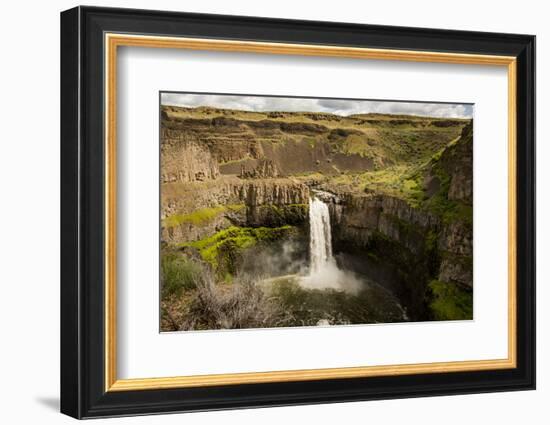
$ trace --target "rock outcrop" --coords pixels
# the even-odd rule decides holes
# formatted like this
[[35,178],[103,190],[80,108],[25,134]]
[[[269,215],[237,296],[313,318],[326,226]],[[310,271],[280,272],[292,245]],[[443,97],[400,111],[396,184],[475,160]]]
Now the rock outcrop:
[[415,320],[425,320],[429,315],[425,299],[428,284],[431,276],[436,276],[438,262],[437,240],[441,226],[441,219],[434,214],[411,207],[407,202],[401,199],[378,193],[355,194],[343,192],[335,193],[332,197],[324,192],[323,198],[329,205],[333,234],[333,243],[337,250],[345,254],[346,267],[355,269],[361,273],[375,277],[381,283],[386,281],[389,289],[398,296],[404,306],[410,319]]
[[247,167],[244,163],[241,163],[241,169],[239,175],[240,178],[272,178],[279,177],[280,173],[277,166],[272,160],[267,159],[263,159],[258,161],[253,168],[249,169]]
[[362,195],[346,194],[338,197],[339,203],[335,203],[334,210],[334,219],[341,233],[339,237],[350,240],[359,245],[367,245],[374,233],[403,244],[406,248],[415,253],[423,249],[423,237],[420,233],[438,229],[440,225],[440,219],[433,214],[411,207],[405,200],[381,194],[369,193]]
[[433,197],[439,197],[446,209],[447,219],[440,233],[439,240],[439,248],[441,259],[438,280],[443,282],[452,283],[471,290],[473,279],[473,211],[472,207],[473,197],[473,128],[471,123],[463,129],[460,137],[449,145],[441,154],[439,159],[430,165],[428,176],[439,181],[440,189],[434,193]]
[[460,221],[456,221],[443,227],[438,240],[438,247],[440,252],[441,258],[438,280],[445,282],[454,283],[471,289],[473,282],[473,240],[472,227]]
[[[165,219],[162,228],[162,239],[175,243],[199,239],[232,225],[259,227],[278,227],[286,224],[295,225],[305,224],[307,218],[309,191],[308,186],[290,179],[265,179],[245,180],[233,178],[234,179],[222,179],[211,185],[198,183],[175,186],[179,189],[174,197],[164,195],[161,215]],[[202,220],[194,219],[203,212],[207,218]],[[178,224],[169,226],[170,218]],[[170,187],[164,189],[169,192]]]
[[266,180],[258,180],[251,182],[244,182],[243,184],[234,186],[234,190],[238,195],[239,199],[243,201],[247,206],[276,205],[303,204],[308,203],[309,195],[309,188],[305,184],[299,183],[289,179],[268,179]]
[[168,129],[163,129],[161,137],[161,183],[180,182],[189,182],[202,181],[216,179],[220,173],[218,165],[207,148],[199,143],[187,139],[185,135]]
[[252,226],[261,226],[274,227],[281,226],[285,224],[298,225],[303,223],[307,220],[307,216],[309,197],[309,188],[305,184],[289,181],[273,180],[261,180],[243,184],[243,185],[234,189],[239,193],[239,199],[246,205],[247,211],[247,225]]
[[472,198],[471,166],[472,162],[472,125],[465,127],[460,138],[454,141],[427,165],[422,180],[429,183],[424,192],[428,198],[421,206],[413,206],[404,199],[366,189],[364,193],[348,192],[342,186],[327,184],[317,186],[324,191],[316,192],[329,206],[333,228],[333,239],[339,250],[354,255],[359,251],[364,252],[363,262],[376,269],[377,258],[382,263],[391,264],[394,270],[386,270],[394,284],[392,288],[405,303],[413,319],[423,319],[431,313],[428,308],[430,280],[456,285],[463,290],[471,291],[473,279],[473,241],[471,208]]
[[176,243],[200,240],[212,235],[232,225],[233,222],[245,222],[246,220],[243,214],[244,210],[239,210],[233,211],[229,210],[223,210],[209,218],[199,221],[184,220],[174,225],[163,225],[161,228],[161,237],[162,241]]

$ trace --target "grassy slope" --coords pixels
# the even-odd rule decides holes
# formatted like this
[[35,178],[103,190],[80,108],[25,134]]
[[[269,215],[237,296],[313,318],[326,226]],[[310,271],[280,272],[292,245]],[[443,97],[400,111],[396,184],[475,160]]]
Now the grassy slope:
[[[190,139],[199,138],[214,148],[222,140],[230,140],[235,147],[240,143],[267,143],[281,147],[289,143],[308,144],[312,149],[318,144],[326,145],[331,152],[373,159],[376,168],[381,169],[393,164],[397,164],[426,161],[432,155],[458,136],[468,120],[411,116],[374,114],[356,115],[345,117],[330,114],[297,112],[285,112],[267,113],[205,108],[186,108],[163,106],[164,125],[168,128],[183,130]],[[220,163],[234,163],[247,160],[259,153],[243,149],[238,156],[220,160]],[[205,126],[210,129],[215,128],[215,134],[204,135]],[[183,121],[187,126],[180,126]]]
[[[466,221],[471,224],[472,220],[472,205],[449,200],[447,194],[450,183],[450,176],[445,166],[442,162],[442,155],[449,155],[458,142],[465,143],[472,143],[472,136],[471,132],[463,136],[459,136],[451,140],[444,146],[429,157],[414,161],[406,161],[378,170],[354,174],[345,174],[331,179],[332,183],[346,186],[353,191],[361,192],[367,190],[390,195],[406,200],[411,206],[427,210],[441,217],[447,223],[456,220]],[[429,174],[437,176],[440,183],[440,189],[431,196],[427,195],[424,185],[424,179]]]

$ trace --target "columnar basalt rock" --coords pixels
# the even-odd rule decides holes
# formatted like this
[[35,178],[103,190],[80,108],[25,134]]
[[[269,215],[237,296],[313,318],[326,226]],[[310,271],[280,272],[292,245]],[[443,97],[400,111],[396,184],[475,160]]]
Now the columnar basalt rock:
[[412,207],[406,202],[400,199],[380,194],[371,194],[359,195],[347,194],[341,197],[342,201],[339,208],[332,208],[335,213],[339,209],[338,213],[333,216],[339,233],[338,237],[343,240],[350,240],[357,246],[367,246],[373,237],[382,236],[402,245],[413,253],[419,253],[424,249],[426,234],[431,231],[438,232],[441,225],[440,219],[433,214]]
[[185,135],[177,134],[171,136],[170,132],[165,130],[162,135],[161,150],[161,183],[180,182],[189,182],[211,180],[216,179],[220,173],[218,165],[207,148],[200,144],[186,139]]
[[[256,179],[250,180],[232,179],[210,186],[198,183],[188,185],[186,195],[172,198],[166,197],[162,209],[162,215],[165,219],[175,216],[185,216],[195,211],[202,211],[206,209],[217,209],[218,213],[214,216],[202,221],[183,220],[181,224],[169,226],[165,224],[162,227],[162,238],[171,242],[183,242],[187,240],[196,240],[227,227],[231,225],[276,227],[287,224],[298,225],[304,224],[307,219],[307,207],[309,199],[309,189],[307,185],[288,179]],[[223,209],[228,205],[232,207]]]
[[258,163],[254,168],[248,169],[245,164],[241,164],[241,168],[239,176],[241,178],[274,178],[279,176],[279,172],[278,168],[275,163],[271,160],[267,159],[261,159]]
[[473,258],[473,236],[471,227],[460,221],[457,221],[445,226],[440,234],[438,246],[441,253],[442,260],[439,272],[438,280],[457,284],[467,288],[472,288],[473,278],[473,270],[472,266]]

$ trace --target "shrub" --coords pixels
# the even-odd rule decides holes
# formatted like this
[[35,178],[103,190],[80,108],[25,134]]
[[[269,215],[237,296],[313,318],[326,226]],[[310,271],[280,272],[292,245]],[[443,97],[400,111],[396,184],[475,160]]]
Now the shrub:
[[286,314],[278,303],[271,299],[249,278],[237,277],[232,285],[216,285],[210,272],[205,269],[197,281],[197,291],[189,306],[186,316],[181,326],[181,330],[220,329],[235,329],[282,326],[287,320]]
[[196,280],[201,271],[199,265],[183,255],[176,252],[166,252],[161,255],[161,285],[163,297],[174,295],[179,296],[183,290],[195,289],[196,284]]

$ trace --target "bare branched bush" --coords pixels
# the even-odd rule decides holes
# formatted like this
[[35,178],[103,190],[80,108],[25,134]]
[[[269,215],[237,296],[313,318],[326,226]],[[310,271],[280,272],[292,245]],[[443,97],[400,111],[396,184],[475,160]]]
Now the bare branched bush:
[[253,278],[242,276],[236,277],[231,285],[216,285],[211,273],[205,269],[196,280],[196,293],[190,304],[180,329],[185,330],[214,329],[236,329],[284,326],[288,322],[289,318],[278,302],[268,297],[261,288],[256,285]]

